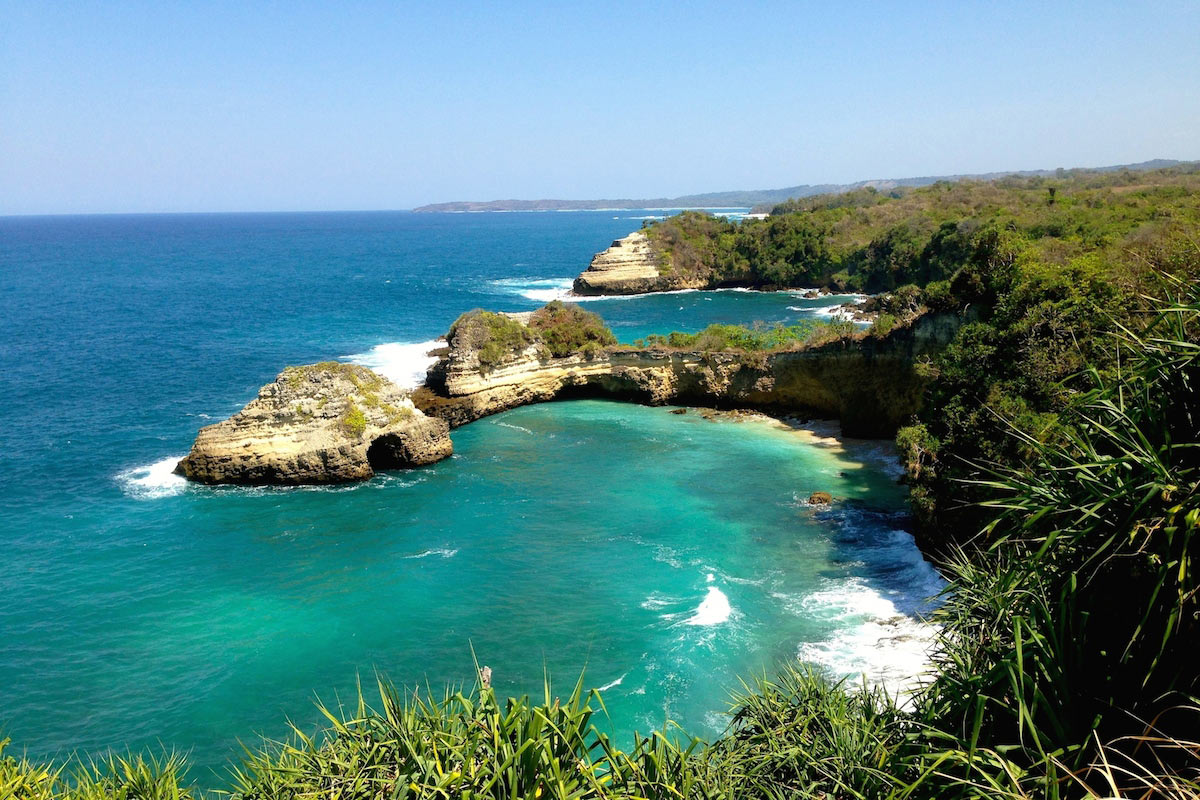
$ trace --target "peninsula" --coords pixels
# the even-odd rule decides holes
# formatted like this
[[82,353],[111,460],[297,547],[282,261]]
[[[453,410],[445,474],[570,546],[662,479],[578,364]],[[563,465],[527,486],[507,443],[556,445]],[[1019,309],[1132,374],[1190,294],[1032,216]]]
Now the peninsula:
[[[824,194],[835,194],[866,188],[888,191],[899,188],[924,186],[940,182],[965,180],[986,181],[1015,177],[1059,177],[1073,175],[1084,170],[1039,169],[1002,172],[864,180],[845,184],[804,184],[775,189],[722,191],[670,197],[631,199],[566,200],[562,199],[469,201],[440,202],[417,207],[412,210],[421,213],[435,212],[452,213],[487,212],[658,209],[686,209],[760,207],[765,210],[776,204],[792,199]],[[1096,168],[1088,171],[1141,171],[1178,165],[1185,162],[1167,159],[1155,159],[1139,163]]]

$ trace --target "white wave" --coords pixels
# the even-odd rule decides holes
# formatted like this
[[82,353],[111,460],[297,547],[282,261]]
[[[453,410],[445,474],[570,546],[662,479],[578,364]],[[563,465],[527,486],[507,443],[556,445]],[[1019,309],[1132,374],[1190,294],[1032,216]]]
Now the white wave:
[[[884,596],[860,578],[849,578],[804,597],[799,604],[787,603],[794,612],[837,621],[841,624],[836,632],[824,641],[803,643],[798,652],[800,659],[825,667],[838,676],[863,676],[870,684],[880,686],[905,701],[930,672],[932,651],[940,627],[904,612],[894,600]],[[941,588],[922,581],[920,591]],[[925,603],[907,603],[918,606]]]
[[565,300],[572,299],[571,290],[573,283],[573,278],[547,278],[518,277],[493,280],[488,284],[507,294],[515,294],[536,302],[546,303],[556,300]]
[[429,355],[430,351],[446,345],[443,339],[415,343],[393,342],[377,345],[367,352],[342,356],[346,360],[372,369],[395,383],[402,388],[416,388],[424,382],[428,370],[436,361],[438,357]]
[[450,558],[456,555],[460,551],[456,548],[435,548],[425,550],[419,553],[407,556],[403,556],[404,559],[419,559],[431,556],[440,556],[444,558]]
[[[798,651],[799,659],[822,666],[839,676],[865,678],[868,684],[882,687],[890,694],[897,696],[902,704],[917,690],[931,672],[931,658],[939,627],[901,615],[888,618],[872,619],[859,625],[840,630],[828,639],[820,642],[802,644]],[[850,683],[857,687],[857,680]]]
[[733,583],[743,585],[761,586],[766,582],[767,578],[763,576],[756,578],[747,578],[731,575],[715,567],[707,565],[701,565],[704,570],[711,570],[706,577],[706,582],[715,582],[718,578],[722,582]]
[[707,595],[696,609],[692,617],[685,620],[685,624],[697,626],[707,626],[719,624],[728,620],[732,613],[732,608],[726,595],[718,588],[710,585],[707,590]]
[[127,495],[140,499],[154,499],[179,494],[187,488],[187,479],[173,472],[183,455],[164,459],[149,465],[138,467],[119,473],[116,477]]
[[598,691],[606,691],[622,684],[624,679],[628,673],[624,673],[613,681],[598,688]]
[[565,289],[553,288],[555,289],[535,290],[529,290],[520,293],[522,296],[539,303],[549,303],[555,301],[575,301],[569,288]]
[[[635,294],[607,295],[576,295],[570,292],[562,299],[572,303],[619,300],[632,300],[649,297],[668,295],[690,294],[705,291],[698,289],[682,289],[676,290]],[[723,290],[711,290],[715,291],[725,291]]]
[[603,301],[608,300],[630,300],[649,296],[693,293],[701,290],[687,289],[638,294],[606,295],[575,295],[572,291],[574,278],[541,278],[519,277],[493,280],[488,284],[507,294],[514,294],[539,303],[546,303],[556,300],[575,303]]
[[654,592],[640,604],[641,608],[648,610],[657,610],[665,608],[672,604],[675,600],[664,595],[658,592]]
[[494,421],[492,424],[526,433],[530,435],[534,435],[533,431],[527,428],[514,424],[501,421]]
[[857,293],[832,293],[819,294],[818,298],[805,297],[807,293],[819,290],[813,289],[790,289],[784,291],[798,299],[810,300],[815,299],[839,299],[844,301],[844,303],[858,303],[867,299],[869,295]]
[[798,312],[808,313],[818,316],[825,317],[830,319],[839,318],[849,319],[851,312],[848,306],[844,305],[831,305],[833,306],[812,307],[786,306],[787,310]]

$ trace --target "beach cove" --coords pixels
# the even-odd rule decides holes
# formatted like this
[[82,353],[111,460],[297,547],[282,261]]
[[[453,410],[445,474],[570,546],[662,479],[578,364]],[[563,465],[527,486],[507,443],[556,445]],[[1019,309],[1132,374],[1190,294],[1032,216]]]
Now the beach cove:
[[[469,681],[471,649],[495,670],[497,689],[514,694],[540,686],[543,665],[565,683],[586,667],[589,685],[603,687],[615,732],[647,731],[670,719],[696,735],[715,735],[736,679],[798,655],[846,675],[862,670],[895,679],[910,677],[927,633],[915,619],[941,582],[911,542],[889,444],[847,442],[841,447],[756,417],[737,421],[595,399],[518,408],[456,430],[454,458],[419,470],[385,473],[357,486],[285,489],[192,487],[170,472],[199,427],[234,413],[285,365],[335,358],[363,364],[403,383],[423,374],[430,342],[465,308],[530,311],[566,288],[591,255],[637,222],[584,212],[567,215],[278,215],[25,221],[4,256],[33,269],[5,300],[19,401],[5,413],[39,423],[21,439],[6,425],[14,476],[4,489],[18,524],[4,535],[14,557],[0,570],[20,601],[0,616],[0,630],[23,643],[0,656],[0,674],[19,702],[5,705],[5,729],[43,754],[167,744],[192,751],[200,772],[237,754],[236,740],[284,733],[283,718],[314,722],[313,690],[328,701],[377,669],[400,685]],[[794,322],[838,301],[789,293],[701,292],[588,300],[623,340],[720,321]],[[813,491],[829,491],[839,501],[828,509],[807,504]],[[52,326],[79,334],[53,343],[36,334]],[[77,300],[50,300],[67,281],[79,291]]]

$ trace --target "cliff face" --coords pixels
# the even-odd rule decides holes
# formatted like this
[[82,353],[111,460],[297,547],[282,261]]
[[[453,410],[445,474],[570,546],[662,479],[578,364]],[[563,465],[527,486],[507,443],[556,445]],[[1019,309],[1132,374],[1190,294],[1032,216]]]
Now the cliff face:
[[729,407],[752,407],[770,411],[840,419],[846,435],[866,437],[889,436],[919,408],[926,380],[917,367],[919,357],[942,348],[953,336],[959,321],[954,315],[926,315],[884,337],[840,340],[802,351],[767,354],[741,353],[698,353],[657,350],[609,350],[589,358],[578,354],[561,358],[541,358],[533,347],[485,370],[471,350],[453,347],[431,370],[426,386],[413,393],[413,402],[428,415],[441,418],[454,426],[525,404],[573,396],[607,396],[655,405],[673,403]]
[[573,292],[580,295],[623,294],[635,294],[683,289],[704,288],[707,284],[706,280],[660,274],[658,261],[645,234],[639,230],[621,239],[614,241],[610,247],[594,256],[588,268],[574,281]]
[[453,453],[447,423],[416,410],[404,391],[365,367],[334,362],[289,368],[260,390],[258,396],[232,418],[200,430],[189,454],[179,464],[176,471],[197,482],[212,484],[285,485],[335,483],[370,478],[377,469],[417,466],[437,461]]

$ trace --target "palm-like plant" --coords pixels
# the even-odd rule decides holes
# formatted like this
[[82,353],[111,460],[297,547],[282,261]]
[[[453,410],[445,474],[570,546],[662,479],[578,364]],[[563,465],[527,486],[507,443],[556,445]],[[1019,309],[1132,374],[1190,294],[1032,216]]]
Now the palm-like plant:
[[[1186,737],[1187,726],[1172,730],[1170,710],[1200,689],[1200,572],[1200,285],[1165,276],[1168,299],[1147,298],[1154,310],[1142,331],[1120,326],[1115,342],[1120,366],[1114,377],[1091,371],[1093,388],[1075,399],[1058,435],[1044,442],[1016,431],[1035,455],[1031,467],[992,471],[992,478],[977,483],[993,493],[987,503],[997,514],[971,549],[946,565],[956,587],[943,612],[947,636],[939,658],[940,674],[924,700],[926,720],[964,746],[948,746],[937,769],[971,783],[982,771],[1002,775],[1017,797],[1031,784],[1048,797],[1067,789],[1072,775],[1088,770],[1097,753],[1096,742],[1158,732],[1158,738]],[[1184,749],[1180,769],[1195,769]]]

